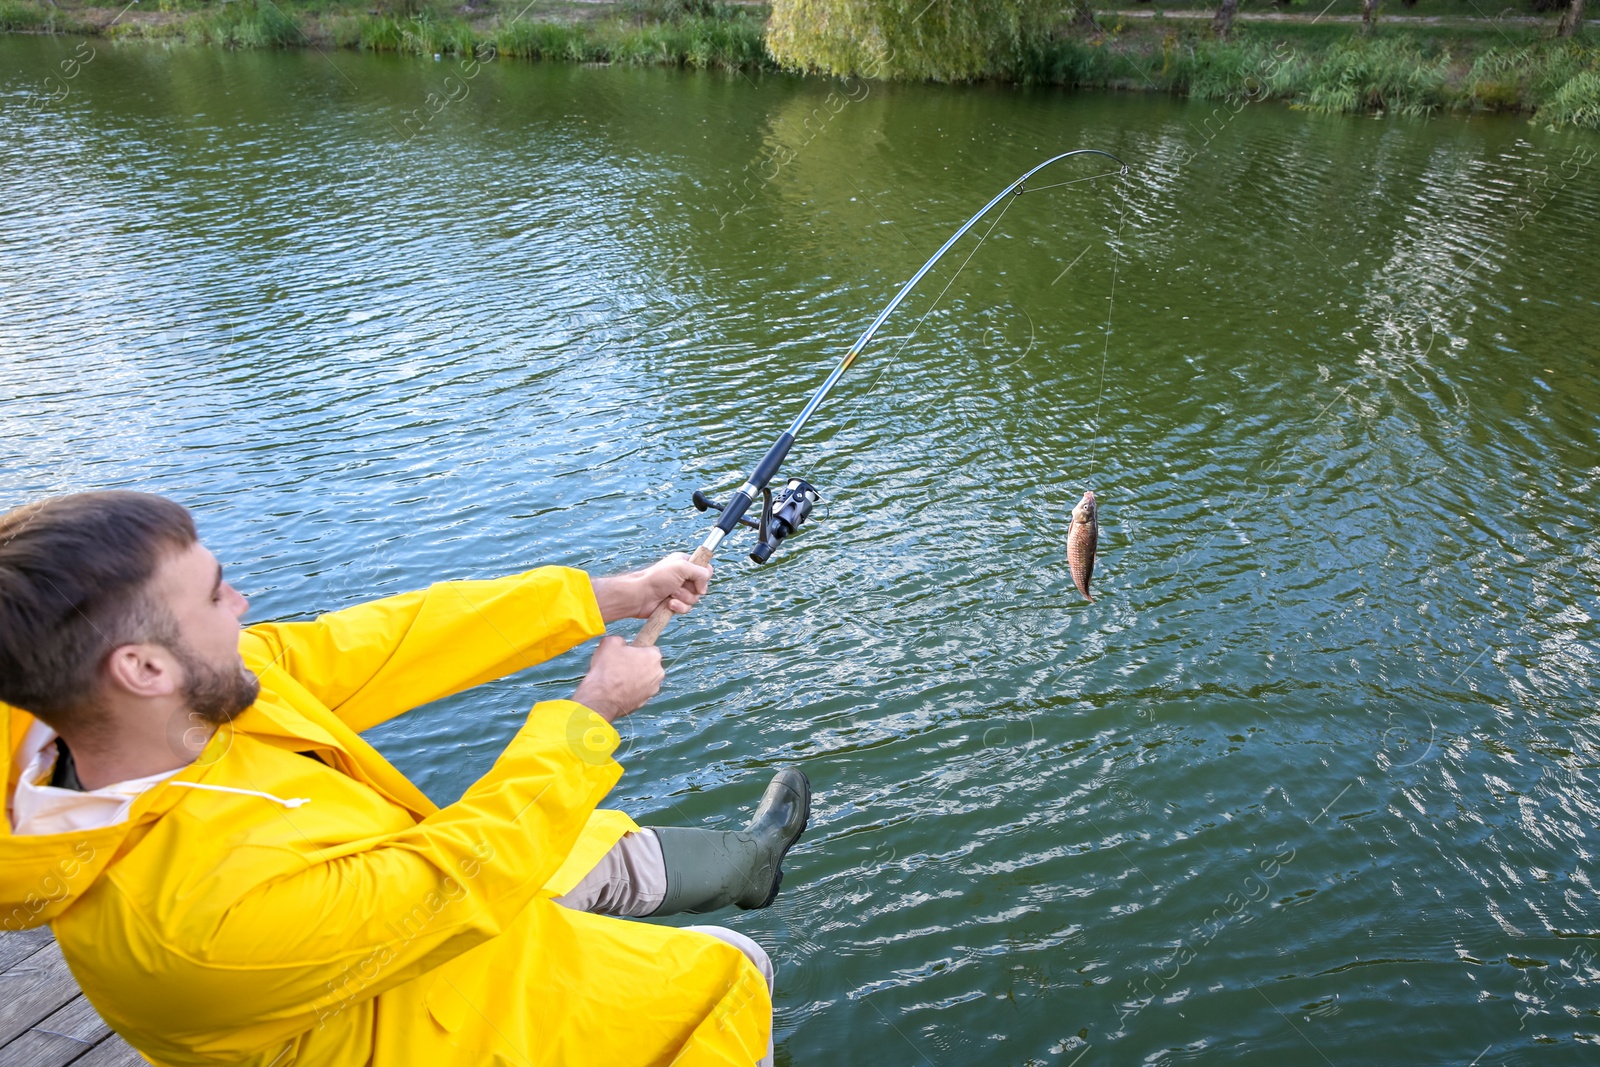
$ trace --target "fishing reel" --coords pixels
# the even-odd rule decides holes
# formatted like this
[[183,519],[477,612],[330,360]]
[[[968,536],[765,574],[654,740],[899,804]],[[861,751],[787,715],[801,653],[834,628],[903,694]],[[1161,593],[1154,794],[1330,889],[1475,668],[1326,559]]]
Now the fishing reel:
[[[769,487],[762,487],[763,506],[759,522],[740,517],[737,523],[757,530],[758,543],[748,556],[754,563],[761,564],[767,562],[785,538],[795,533],[809,518],[815,505],[821,501],[820,494],[810,483],[798,478],[791,478],[775,497]],[[700,511],[725,511],[727,505],[711,500],[702,492],[697,490],[693,495],[694,506]]]

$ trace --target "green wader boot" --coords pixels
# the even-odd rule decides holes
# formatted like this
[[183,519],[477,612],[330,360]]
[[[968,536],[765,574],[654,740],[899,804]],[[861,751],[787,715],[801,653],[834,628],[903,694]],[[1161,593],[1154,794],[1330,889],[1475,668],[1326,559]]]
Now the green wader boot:
[[734,904],[745,910],[765,908],[772,903],[782,882],[781,861],[803,832],[809,816],[810,790],[808,778],[798,768],[784,768],[774,776],[748,826],[742,831],[718,831],[673,827],[648,827],[657,835],[663,854],[667,885],[664,900],[652,915],[703,914]]

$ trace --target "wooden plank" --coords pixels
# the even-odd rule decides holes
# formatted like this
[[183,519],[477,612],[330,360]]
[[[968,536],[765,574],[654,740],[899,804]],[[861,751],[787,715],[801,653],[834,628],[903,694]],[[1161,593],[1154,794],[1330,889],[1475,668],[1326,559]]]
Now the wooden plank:
[[0,1048],[0,1067],[66,1067],[113,1034],[85,998],[79,995],[10,1043]]
[[0,975],[0,1046],[9,1043],[81,994],[79,989],[56,943],[52,940],[44,947]]
[[48,927],[21,932],[0,932],[0,1067],[148,1067],[147,1062],[104,1023],[78,988]]
[[148,1067],[147,1061],[119,1037],[114,1034],[78,1059],[73,1061],[71,1067]]
[[51,929],[47,926],[19,932],[0,932],[0,974],[13,967],[53,940]]

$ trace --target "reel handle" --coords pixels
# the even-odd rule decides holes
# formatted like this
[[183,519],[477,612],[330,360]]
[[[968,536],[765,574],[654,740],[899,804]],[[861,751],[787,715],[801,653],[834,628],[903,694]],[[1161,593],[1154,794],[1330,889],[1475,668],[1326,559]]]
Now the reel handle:
[[[653,646],[673,616],[673,612],[664,600],[652,614],[630,643],[639,648]],[[697,565],[704,566],[710,562],[713,549],[703,544],[691,555],[691,562]]]

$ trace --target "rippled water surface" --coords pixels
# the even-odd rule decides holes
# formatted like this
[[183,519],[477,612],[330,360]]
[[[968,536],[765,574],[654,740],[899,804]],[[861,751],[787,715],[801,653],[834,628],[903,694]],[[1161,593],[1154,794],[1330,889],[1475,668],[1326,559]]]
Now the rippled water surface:
[[[335,53],[248,54],[108,45],[62,77],[79,41],[0,38],[0,377],[2,502],[97,486],[153,488],[190,504],[259,618],[303,616],[430,582],[555,562],[611,571],[693,545],[705,520],[686,506],[693,488],[729,489],[898,284],[976,207],[1047,153],[1098,146],[1134,164],[1125,184],[1105,178],[1016,198],[958,278],[979,229],[908,301],[790,459],[830,501],[773,566],[724,552],[714,598],[668,633],[669,691],[628,722],[618,803],[644,820],[726,827],[745,819],[773,764],[800,763],[818,789],[814,819],[773,909],[729,918],[779,959],[779,1062],[808,1064],[1593,1063],[1600,1034],[1600,903],[1596,891],[1597,480],[1600,476],[1600,141],[1511,120],[1371,121],[1140,97],[852,84],[557,65],[422,63]],[[569,692],[587,659],[579,653],[383,726],[375,743],[443,803],[483,773],[535,698]],[[1078,598],[1063,561],[1067,511],[1089,485],[1103,505],[1096,604]]]

